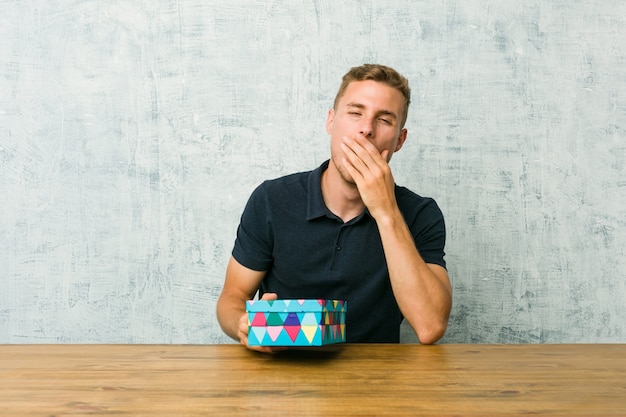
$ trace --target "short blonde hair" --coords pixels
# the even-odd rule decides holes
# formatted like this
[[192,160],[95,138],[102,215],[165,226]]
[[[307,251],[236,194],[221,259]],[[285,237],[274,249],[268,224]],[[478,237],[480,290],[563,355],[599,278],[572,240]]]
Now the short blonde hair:
[[360,81],[371,80],[383,83],[401,92],[404,98],[404,110],[401,119],[400,127],[403,128],[406,122],[408,115],[408,111],[410,103],[410,89],[408,80],[391,67],[377,64],[363,64],[363,65],[351,68],[342,78],[342,82],[337,93],[332,107],[336,110],[339,101],[350,83],[354,81]]

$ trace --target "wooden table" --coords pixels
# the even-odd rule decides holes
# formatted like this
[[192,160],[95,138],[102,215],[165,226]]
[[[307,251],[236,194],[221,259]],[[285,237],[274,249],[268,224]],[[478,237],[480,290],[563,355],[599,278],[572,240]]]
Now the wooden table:
[[337,345],[313,351],[289,351],[271,355],[254,353],[238,345],[181,346],[177,345],[0,345],[0,416],[66,416],[99,415],[148,416],[282,416],[411,415],[449,416],[537,414],[555,416],[626,416],[626,344],[605,345]]

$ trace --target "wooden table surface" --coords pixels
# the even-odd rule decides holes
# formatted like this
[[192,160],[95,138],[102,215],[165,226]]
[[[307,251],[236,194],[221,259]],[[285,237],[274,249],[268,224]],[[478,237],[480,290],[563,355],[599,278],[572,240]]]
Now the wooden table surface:
[[66,416],[99,415],[148,416],[220,416],[239,415],[262,416],[370,416],[391,415],[469,416],[477,415],[626,416],[626,344],[586,345],[351,345],[347,344],[314,350],[289,351],[271,355],[253,353],[238,345],[0,345],[0,416]]

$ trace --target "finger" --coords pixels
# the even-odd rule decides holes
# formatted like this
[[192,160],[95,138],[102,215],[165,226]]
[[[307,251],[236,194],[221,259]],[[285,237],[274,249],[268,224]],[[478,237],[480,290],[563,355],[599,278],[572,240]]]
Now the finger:
[[381,153],[375,145],[371,142],[361,133],[358,133],[353,140],[361,146],[366,152],[369,157],[371,157],[374,162],[379,163],[381,159]]
[[351,148],[345,143],[341,143],[341,147],[344,153],[344,157],[343,159],[348,161],[349,165],[355,167],[355,169],[359,164],[362,168],[364,165],[360,158],[355,152],[352,148]]
[[247,347],[248,343],[248,337],[249,327],[248,318],[247,314],[244,314],[240,319],[238,329],[238,336],[241,344],[242,344]]
[[373,169],[380,167],[380,165],[383,161],[381,154],[375,146],[361,134],[354,138],[344,137],[342,144],[344,151],[353,164],[358,169],[363,170],[364,168]]
[[344,136],[342,142],[342,146],[347,153],[348,156],[355,155],[361,159],[367,157],[368,153],[367,149],[358,141],[350,137]]
[[[249,331],[247,315],[245,315],[240,322],[240,340],[243,345],[250,350],[259,352],[264,353],[273,353],[286,350],[288,347],[274,346],[250,346],[248,343],[248,333]],[[261,298],[261,300],[269,301],[278,299],[278,295],[275,293],[264,293]]]
[[[360,178],[367,170],[367,164],[363,161],[363,157],[366,157],[366,153],[364,149],[357,143],[348,139],[341,143],[341,147],[345,155],[343,163],[353,177],[356,173]],[[363,156],[359,155],[360,150],[363,152]]]
[[343,159],[342,157],[342,163],[345,168],[348,172],[351,177],[358,187],[361,182],[363,181],[364,177],[362,173],[353,165],[351,161],[346,158],[348,157],[344,157]]
[[262,297],[261,296],[261,300],[276,300],[278,297],[276,293],[264,293]]
[[358,133],[352,138],[351,139],[356,142],[362,147],[369,152],[372,152],[377,153],[377,149],[376,148],[370,140],[368,140],[366,136],[361,133]]
[[[357,144],[357,148],[349,148],[347,144],[342,144],[347,162],[349,163],[344,162],[344,165],[355,181],[361,180],[379,178],[382,174],[382,167],[379,162],[375,160],[368,152]],[[382,159],[381,154],[376,153],[377,158]]]
[[247,316],[241,318],[240,322],[238,334],[240,340],[240,344],[246,347],[247,349],[260,352],[269,353],[271,351],[270,347],[258,346],[250,346],[248,342],[248,332],[249,330]]

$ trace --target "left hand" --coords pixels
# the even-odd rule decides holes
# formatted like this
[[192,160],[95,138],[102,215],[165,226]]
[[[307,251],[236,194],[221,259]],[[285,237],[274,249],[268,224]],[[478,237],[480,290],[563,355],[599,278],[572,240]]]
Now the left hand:
[[359,191],[362,200],[374,218],[380,213],[392,209],[396,204],[395,198],[394,179],[388,162],[389,150],[379,151],[365,136],[359,133],[354,138],[344,137],[341,146],[346,156],[343,162],[345,168],[353,179]]

